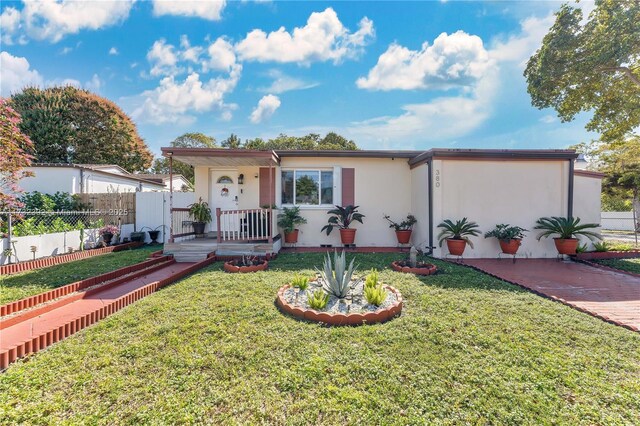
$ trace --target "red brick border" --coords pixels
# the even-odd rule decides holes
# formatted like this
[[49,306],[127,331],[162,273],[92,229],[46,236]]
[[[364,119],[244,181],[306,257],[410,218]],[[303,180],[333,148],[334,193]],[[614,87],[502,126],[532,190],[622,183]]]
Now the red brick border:
[[236,266],[237,260],[231,260],[224,262],[223,267],[224,271],[228,273],[249,273],[261,271],[265,271],[268,267],[268,261],[264,260],[262,264],[250,266]]
[[344,326],[348,325],[355,326],[367,324],[372,324],[385,322],[399,315],[403,306],[403,299],[399,291],[393,287],[386,285],[384,287],[396,295],[397,301],[389,307],[383,309],[379,309],[374,312],[358,313],[347,313],[349,314],[321,312],[310,308],[302,308],[291,305],[284,299],[284,292],[291,286],[288,283],[280,288],[277,294],[276,303],[277,307],[283,312],[300,319],[312,322],[318,322],[333,326]]
[[0,275],[8,275],[35,269],[39,269],[51,266],[91,257],[141,246],[144,243],[138,242],[132,242],[128,243],[96,249],[87,250],[83,251],[58,255],[39,259],[0,266]]
[[631,250],[629,251],[619,251],[597,252],[593,252],[579,253],[574,256],[578,260],[600,260],[615,259],[636,258],[640,257],[640,250]]
[[70,336],[133,303],[145,297],[161,288],[178,280],[215,261],[213,257],[195,263],[187,268],[168,277],[148,284],[138,289],[119,298],[97,310],[63,324],[41,335],[32,338],[24,342],[17,346],[0,353],[0,370],[4,369],[10,364],[19,358],[32,354],[44,349],[53,344]]
[[430,267],[417,267],[415,268],[404,266],[399,265],[397,260],[391,263],[391,267],[394,271],[398,272],[407,273],[411,273],[417,275],[425,276],[430,275],[437,273],[437,269],[436,265],[430,264],[429,263]]

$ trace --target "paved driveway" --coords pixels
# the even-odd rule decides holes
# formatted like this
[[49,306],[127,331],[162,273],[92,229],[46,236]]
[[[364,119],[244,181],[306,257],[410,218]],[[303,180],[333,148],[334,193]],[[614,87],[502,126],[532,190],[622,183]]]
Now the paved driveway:
[[626,274],[598,268],[579,263],[558,261],[554,259],[518,259],[515,264],[506,259],[465,259],[463,263],[509,282],[522,286],[600,318],[636,331],[640,331],[640,278]]

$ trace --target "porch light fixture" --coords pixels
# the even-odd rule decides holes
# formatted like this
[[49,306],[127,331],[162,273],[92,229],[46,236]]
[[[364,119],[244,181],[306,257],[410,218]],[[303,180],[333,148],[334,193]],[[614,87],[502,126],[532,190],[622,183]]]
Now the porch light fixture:
[[237,183],[240,185],[242,185],[244,182],[244,174],[240,174],[238,177]]

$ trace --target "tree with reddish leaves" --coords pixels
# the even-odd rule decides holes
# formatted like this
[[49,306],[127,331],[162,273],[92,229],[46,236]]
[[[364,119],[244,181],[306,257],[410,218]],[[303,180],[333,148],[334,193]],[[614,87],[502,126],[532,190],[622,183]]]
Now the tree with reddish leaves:
[[30,153],[33,149],[33,144],[29,137],[20,131],[19,125],[21,121],[20,115],[12,108],[8,104],[4,98],[0,98],[0,210],[12,209],[22,207],[17,197],[21,190],[18,184],[20,179],[34,174],[23,169],[30,166],[33,157]]

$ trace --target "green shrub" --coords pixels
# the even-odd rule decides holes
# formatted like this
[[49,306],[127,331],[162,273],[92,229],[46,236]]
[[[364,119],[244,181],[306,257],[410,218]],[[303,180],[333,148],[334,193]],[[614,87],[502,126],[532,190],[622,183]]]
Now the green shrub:
[[584,244],[579,244],[576,248],[576,253],[584,253],[588,251],[588,247],[586,243]]
[[605,241],[601,241],[603,242],[596,242],[592,245],[594,245],[594,250],[597,252],[605,252],[609,251],[609,244]]
[[386,300],[387,294],[386,290],[380,285],[372,287],[364,287],[364,293],[365,297],[368,303],[375,306],[379,306]]
[[329,294],[319,288],[312,293],[308,291],[308,305],[313,309],[317,310],[321,310],[325,308],[329,300]]
[[293,279],[292,282],[292,286],[295,288],[299,288],[300,290],[304,290],[308,289],[309,281],[308,277],[299,275],[300,274],[296,274]]

